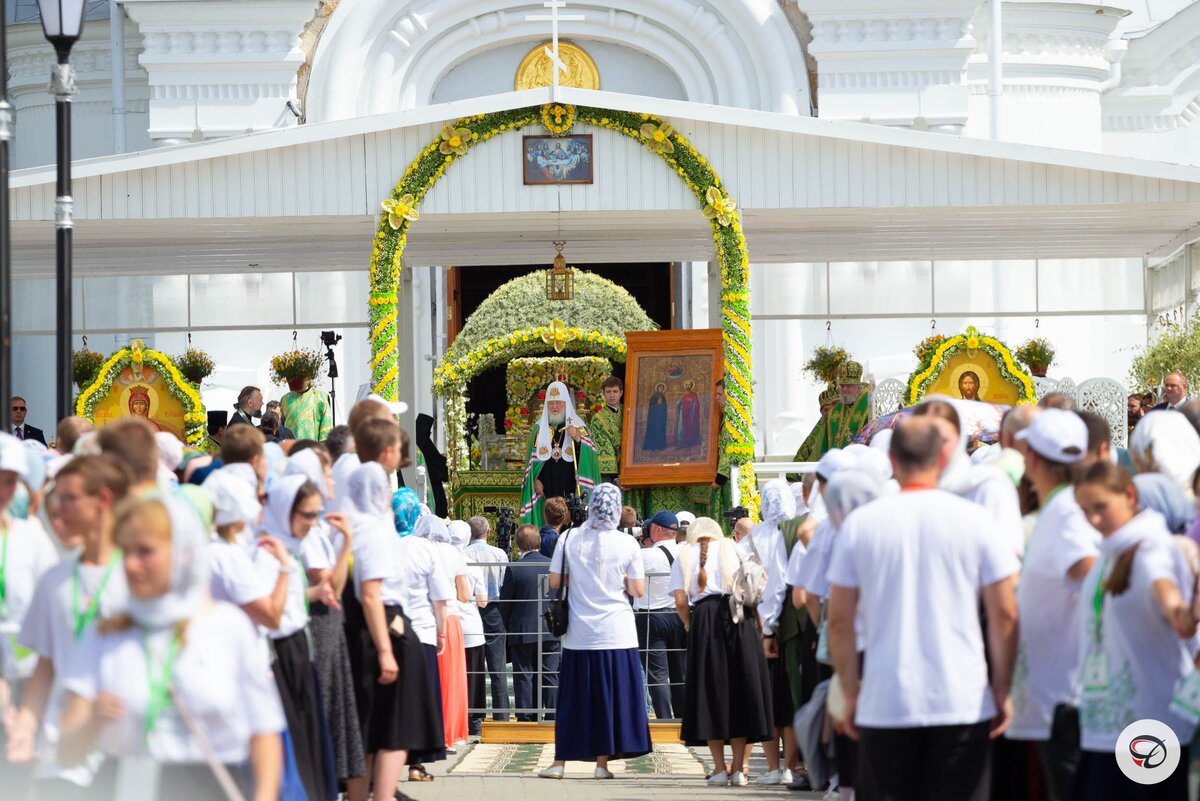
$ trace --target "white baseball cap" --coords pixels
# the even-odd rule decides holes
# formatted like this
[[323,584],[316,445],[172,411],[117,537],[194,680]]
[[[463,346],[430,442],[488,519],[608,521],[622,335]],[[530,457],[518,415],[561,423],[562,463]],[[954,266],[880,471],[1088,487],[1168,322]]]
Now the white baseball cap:
[[1033,451],[1044,458],[1063,464],[1075,464],[1084,458],[1087,452],[1088,434],[1086,425],[1080,417],[1072,412],[1059,409],[1047,409],[1037,415],[1029,426],[1015,435],[1016,440],[1026,442]]
[[696,516],[691,511],[679,511],[676,515],[679,525],[681,528],[689,526],[697,520]]
[[407,411],[408,405],[402,401],[389,401],[385,399],[379,394],[370,392],[370,384],[363,384],[359,386],[356,396],[356,402],[366,399],[378,402],[386,406],[393,415],[399,416]]

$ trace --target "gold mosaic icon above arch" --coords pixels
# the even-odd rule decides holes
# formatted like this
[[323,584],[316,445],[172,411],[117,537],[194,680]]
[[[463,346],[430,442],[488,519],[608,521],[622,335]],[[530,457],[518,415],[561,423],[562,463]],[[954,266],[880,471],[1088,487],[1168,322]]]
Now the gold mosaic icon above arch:
[[[559,57],[568,70],[565,75],[560,74],[559,85],[566,87],[600,90],[600,75],[595,62],[583,48],[571,43],[559,40]],[[519,90],[552,86],[553,82],[551,60],[544,50],[552,46],[552,42],[544,42],[531,49],[523,58],[516,72],[514,80],[514,89]]]

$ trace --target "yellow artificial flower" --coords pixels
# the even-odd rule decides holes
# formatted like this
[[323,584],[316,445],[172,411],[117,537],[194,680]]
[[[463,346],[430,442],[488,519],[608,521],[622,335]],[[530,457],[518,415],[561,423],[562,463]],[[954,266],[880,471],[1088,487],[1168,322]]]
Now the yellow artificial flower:
[[470,129],[463,127],[457,128],[447,125],[441,131],[441,141],[438,148],[440,153],[445,154],[465,155],[470,141],[475,137]]
[[647,147],[653,152],[660,155],[674,153],[674,146],[670,139],[673,130],[670,124],[665,123],[658,125],[651,123],[641,125],[640,136],[647,140]]
[[968,350],[975,350],[979,348],[980,342],[979,337],[969,337],[966,341],[966,345]]
[[707,204],[703,211],[704,217],[709,220],[716,219],[721,226],[729,226],[733,221],[736,208],[736,204],[734,200],[721,192],[719,188],[713,186],[708,189],[706,193]]
[[381,207],[386,214],[389,226],[394,230],[399,230],[406,220],[416,222],[419,218],[419,214],[415,208],[415,201],[412,194],[406,194],[397,200],[389,198],[381,202]]

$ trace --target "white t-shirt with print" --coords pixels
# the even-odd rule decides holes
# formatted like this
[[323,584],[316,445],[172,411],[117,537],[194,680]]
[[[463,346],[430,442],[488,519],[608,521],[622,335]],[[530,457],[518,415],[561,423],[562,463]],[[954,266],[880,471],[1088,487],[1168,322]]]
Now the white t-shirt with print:
[[1076,700],[1076,682],[1083,658],[1080,639],[1072,634],[1080,629],[1079,599],[1081,582],[1069,579],[1068,570],[1081,559],[1097,556],[1100,536],[1085,518],[1068,486],[1054,494],[1039,513],[1032,536],[1027,544],[1017,591],[1019,618],[1019,645],[1012,690],[1014,717],[1006,735],[1009,739],[1044,741],[1049,739],[1054,707],[1059,704]]
[[643,579],[645,574],[639,544],[631,537],[615,530],[597,533],[574,529],[558,539],[549,571],[561,574],[563,570],[564,540],[569,580],[569,617],[567,631],[561,642],[562,648],[576,650],[602,650],[638,648],[635,620],[629,597],[625,591],[624,579]]
[[[266,653],[260,646],[253,624],[237,607],[219,601],[189,622],[184,643],[174,660],[174,685],[199,729],[205,734],[219,761],[230,765],[248,759],[251,736],[283,732],[286,724]],[[144,644],[142,630],[135,628],[106,636],[92,630],[80,644],[62,681],[67,690],[92,701],[101,691],[118,696],[125,710],[121,719],[103,724],[97,742],[102,752],[116,756],[149,756],[162,763],[205,763],[205,755],[172,702],[164,709],[147,738],[144,733],[144,722],[150,694],[150,685],[145,648],[149,648],[155,667],[160,666],[174,632],[170,628],[148,634]]]
[[[4,561],[5,593],[0,609],[0,678],[11,680],[29,678],[36,666],[36,659],[25,658],[18,661],[12,645],[20,632],[38,583],[42,576],[59,561],[59,556],[49,536],[37,520],[13,518],[8,521],[7,535],[0,537],[0,548],[7,548],[7,553]],[[0,533],[5,530],[0,523]]]
[[432,605],[432,601],[446,601],[448,608],[457,601],[454,586],[435,550],[434,543],[422,538],[411,536],[392,538],[398,569],[396,583],[400,597],[398,601],[422,644],[437,646],[437,629],[436,618]]
[[835,540],[828,575],[831,585],[858,589],[867,658],[855,721],[861,727],[898,728],[972,724],[994,717],[996,710],[988,681],[979,611],[980,589],[1015,574],[1020,564],[988,514],[977,505],[942,490],[922,490],[885,496],[849,514]]
[[[35,774],[40,778],[59,778],[85,787],[91,784],[100,761],[93,758],[67,769],[58,767],[55,758],[63,700],[62,678],[79,643],[75,636],[75,566],[78,558],[73,556],[58,563],[43,575],[30,605],[17,643],[54,663],[55,677],[44,713],[39,740],[39,763]],[[97,595],[98,613],[81,636],[94,629],[98,620],[115,617],[125,612],[130,599],[125,574],[119,558],[104,581],[108,565],[78,565],[78,595],[81,613]]]
[[735,543],[723,538],[709,540],[704,566],[706,574],[705,589],[700,589],[698,581],[701,550],[701,543],[682,545],[671,569],[669,589],[671,593],[687,588],[689,603],[692,605],[709,596],[730,594],[732,587],[725,587],[724,576],[727,570],[732,577],[741,561],[741,556]]
[[[1174,545],[1165,534],[1160,540],[1142,542],[1134,558],[1129,588],[1119,596],[1105,594],[1102,606],[1102,641],[1108,667],[1108,688],[1102,694],[1084,690],[1080,703],[1081,746],[1085,750],[1111,754],[1122,731],[1135,721],[1150,718],[1169,725],[1183,744],[1191,741],[1195,727],[1169,707],[1177,682],[1193,669],[1188,642],[1180,639],[1162,614],[1153,594],[1152,584],[1161,578],[1176,582]],[[1083,582],[1079,598],[1079,609],[1085,654],[1094,639],[1094,595],[1103,561],[1098,559]],[[1184,600],[1191,600],[1192,586],[1180,587]],[[1111,563],[1103,566],[1106,574],[1111,571]]]

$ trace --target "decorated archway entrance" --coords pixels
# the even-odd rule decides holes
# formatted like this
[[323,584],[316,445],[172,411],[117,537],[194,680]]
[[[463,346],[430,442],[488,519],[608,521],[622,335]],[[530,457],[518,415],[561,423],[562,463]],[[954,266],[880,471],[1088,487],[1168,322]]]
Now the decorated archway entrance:
[[[383,202],[371,260],[369,308],[372,382],[373,390],[388,399],[398,400],[399,344],[397,333],[399,278],[409,227],[419,219],[419,203],[449,167],[478,144],[505,133],[540,123],[551,135],[564,135],[580,126],[602,127],[643,143],[650,152],[667,162],[692,192],[710,225],[722,279],[721,303],[725,382],[728,406],[724,424],[724,448],[731,464],[740,467],[739,486],[741,497],[752,503],[756,496],[756,479],[749,465],[754,455],[752,420],[751,338],[748,281],[749,257],[736,205],[709,162],[671,125],[652,115],[556,103],[467,117],[443,128],[439,136],[416,156],[388,198]],[[465,353],[452,361],[449,353],[437,371],[437,391],[446,397],[461,392],[480,364]],[[491,344],[495,358],[514,357],[512,338],[502,338]],[[462,434],[451,420],[447,427],[448,448],[455,449]]]

